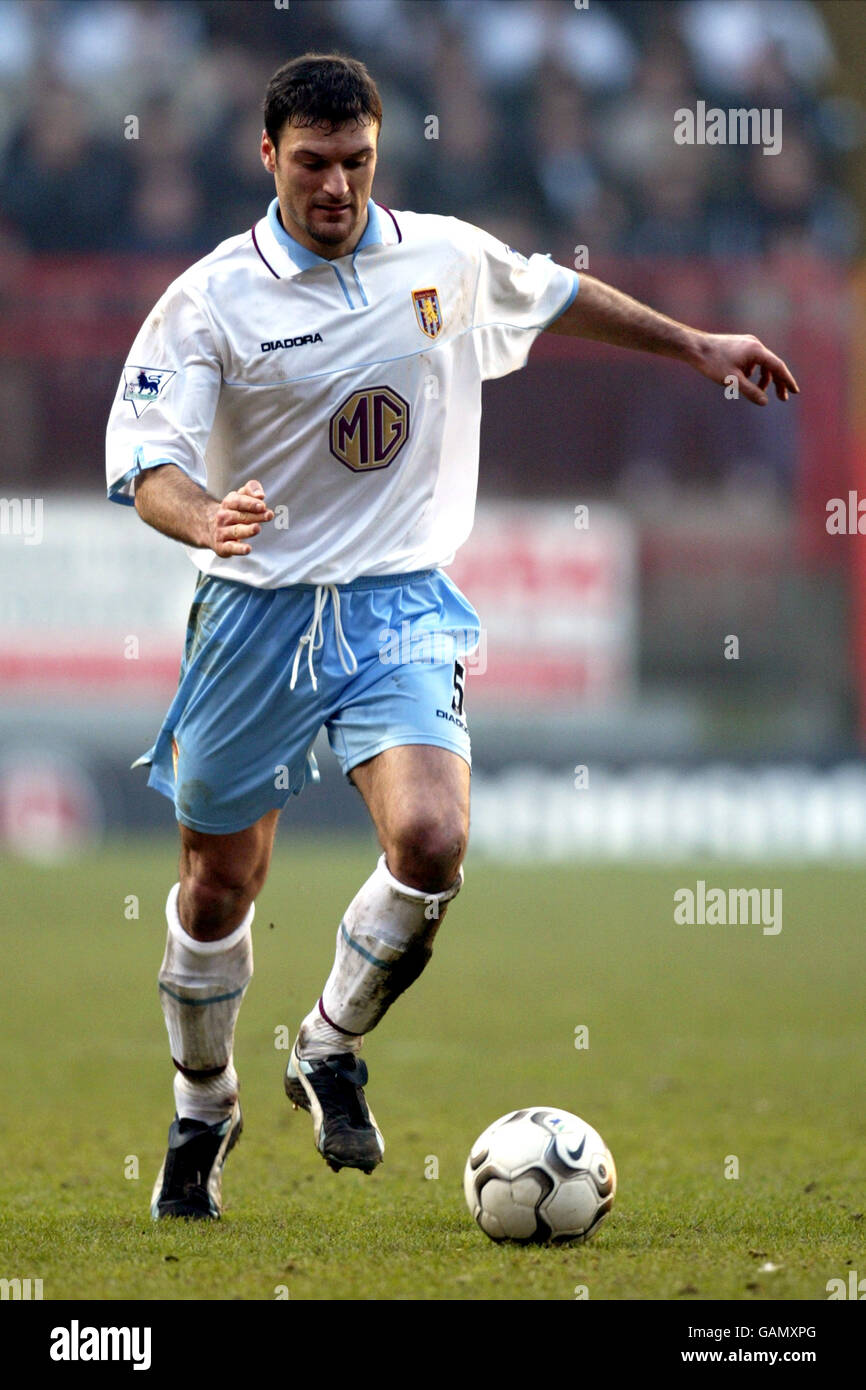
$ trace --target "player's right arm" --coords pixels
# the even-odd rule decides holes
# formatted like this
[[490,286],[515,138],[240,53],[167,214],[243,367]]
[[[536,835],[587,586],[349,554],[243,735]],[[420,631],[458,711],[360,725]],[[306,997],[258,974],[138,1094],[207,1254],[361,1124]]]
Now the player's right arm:
[[260,533],[262,523],[272,521],[275,513],[267,507],[263,486],[256,480],[250,480],[220,501],[195,482],[180,468],[170,463],[149,468],[135,478],[135,508],[142,519],[164,535],[193,547],[211,549],[219,556],[242,556],[251,553],[250,540]]
[[107,481],[110,500],[134,506],[143,520],[162,533],[191,547],[213,550],[220,557],[249,555],[252,541],[274,514],[266,505],[263,485],[253,478],[221,498],[208,489],[207,450],[221,392],[226,344],[203,295],[185,276],[172,284],[148,317],[135,340],[116,393],[107,429]]

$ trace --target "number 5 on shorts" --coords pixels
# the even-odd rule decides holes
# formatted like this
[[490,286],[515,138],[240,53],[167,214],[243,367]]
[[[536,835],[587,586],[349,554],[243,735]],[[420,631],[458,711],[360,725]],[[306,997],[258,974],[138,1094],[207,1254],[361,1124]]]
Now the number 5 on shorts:
[[451,704],[452,710],[458,717],[462,717],[464,704],[465,692],[464,684],[465,680],[465,668],[460,661],[455,660],[453,683],[455,692]]

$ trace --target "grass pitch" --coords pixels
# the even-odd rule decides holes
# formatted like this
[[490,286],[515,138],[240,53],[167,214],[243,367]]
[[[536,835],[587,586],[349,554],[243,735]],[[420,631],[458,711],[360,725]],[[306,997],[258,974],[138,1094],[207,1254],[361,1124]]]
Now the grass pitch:
[[[218,1224],[151,1224],[147,1206],[172,1114],[172,1073],[155,981],[164,942],[163,905],[176,860],[175,844],[119,845],[55,869],[3,861],[4,968],[0,1007],[5,1095],[0,1131],[0,1276],[42,1278],[45,1299],[571,1300],[583,1287],[592,1300],[826,1299],[826,1282],[865,1267],[863,1202],[866,1066],[862,1037],[865,871],[731,866],[663,870],[494,865],[469,857],[465,889],[441,927],[432,966],[365,1043],[371,1101],[386,1138],[385,1164],[372,1176],[330,1172],[314,1151],[309,1117],[292,1111],[281,1092],[286,1049],[327,974],[341,912],[374,864],[373,844],[289,843],[284,837],[257,908],[254,942],[256,974],[241,1013],[235,1050],[242,1088],[246,1133],[225,1168],[226,1217]],[[571,1108],[600,1130],[618,1162],[619,1190],[613,1213],[590,1244],[550,1249],[493,1245],[470,1220],[462,1195],[463,1162],[476,1135],[502,1112],[532,1104]],[[714,886],[783,888],[783,930],[772,937],[756,926],[681,926],[674,923],[673,894],[701,877]]]

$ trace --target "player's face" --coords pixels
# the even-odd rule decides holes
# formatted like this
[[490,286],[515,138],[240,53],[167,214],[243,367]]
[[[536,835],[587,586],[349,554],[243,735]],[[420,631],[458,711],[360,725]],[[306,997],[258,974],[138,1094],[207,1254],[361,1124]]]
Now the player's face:
[[328,259],[333,259],[352,251],[366,227],[367,211],[376,163],[378,129],[376,125],[351,122],[328,133],[320,127],[300,127],[287,123],[280,134],[277,147],[263,131],[261,152],[265,167],[274,175],[281,216],[286,231],[307,248]]

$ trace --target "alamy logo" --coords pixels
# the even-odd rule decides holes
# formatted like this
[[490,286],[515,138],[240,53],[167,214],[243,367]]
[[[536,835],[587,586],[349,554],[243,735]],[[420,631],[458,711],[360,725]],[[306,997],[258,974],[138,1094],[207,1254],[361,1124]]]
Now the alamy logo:
[[827,515],[825,525],[828,534],[866,534],[866,498],[860,498],[856,490],[848,490],[847,501],[842,498],[830,498],[826,504]]
[[152,1329],[148,1327],[101,1327],[87,1326],[81,1327],[77,1319],[73,1319],[69,1327],[57,1326],[51,1330],[50,1358],[56,1361],[119,1361],[132,1362],[134,1370],[148,1370],[151,1365],[151,1347]]
[[708,110],[705,101],[699,100],[694,111],[688,108],[680,108],[674,112],[674,141],[681,145],[761,145],[763,155],[778,155],[782,147],[782,108],[738,108],[726,110],[713,107]]
[[39,545],[43,538],[43,498],[0,498],[0,536],[22,536],[25,545]]
[[0,1300],[24,1301],[43,1300],[43,1280],[39,1278],[34,1279],[17,1277],[12,1279],[0,1278]]
[[727,891],[721,888],[707,888],[705,881],[699,879],[695,889],[681,888],[674,892],[674,920],[676,924],[699,925],[763,925],[763,934],[777,935],[782,929],[782,889],[732,888]]
[[828,1300],[848,1299],[861,1301],[866,1300],[866,1277],[858,1279],[858,1270],[852,1269],[848,1271],[847,1286],[845,1280],[841,1278],[832,1278],[828,1280],[825,1286],[828,1296]]
[[[487,629],[437,629],[430,631],[419,626],[414,629],[409,619],[403,619],[399,630],[390,627],[381,629],[378,635],[380,644],[378,653],[379,661],[384,665],[433,664],[449,664],[459,658],[478,676],[485,673],[487,666]],[[455,711],[461,714],[462,708]]]

